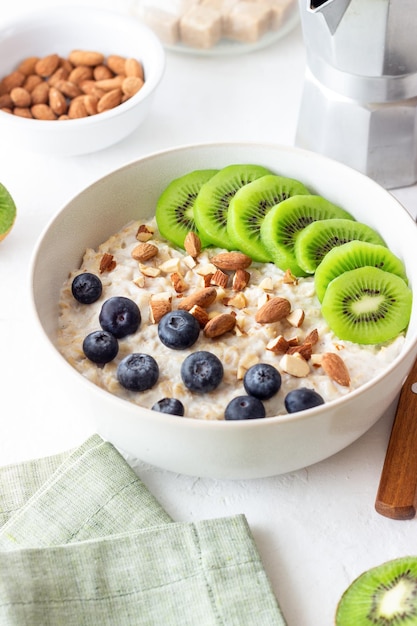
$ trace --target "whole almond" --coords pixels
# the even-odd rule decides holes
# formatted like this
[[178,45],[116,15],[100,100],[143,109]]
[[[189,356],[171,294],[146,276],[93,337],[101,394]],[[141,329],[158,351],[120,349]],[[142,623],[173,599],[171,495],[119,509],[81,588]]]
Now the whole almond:
[[68,108],[67,102],[65,96],[59,90],[52,86],[49,91],[49,104],[53,112],[58,116],[60,116],[66,113]]
[[107,65],[103,64],[94,67],[93,72],[93,76],[92,76],[96,81],[109,79],[114,77],[114,73],[112,71]]
[[118,55],[109,55],[107,58],[107,64],[112,71],[116,74],[125,74],[125,68],[126,58],[122,56]]
[[64,67],[58,67],[56,71],[47,79],[49,86],[56,86],[60,82],[68,79],[69,73]]
[[60,57],[56,54],[50,54],[38,60],[35,65],[35,72],[40,76],[44,77],[48,77],[52,75],[58,67],[60,63]]
[[33,116],[31,112],[29,107],[14,107],[13,111],[14,115],[30,119],[33,119]]
[[243,253],[235,251],[220,253],[214,256],[211,261],[216,267],[222,270],[229,271],[234,271],[240,269],[245,269],[251,265],[252,261],[250,257]]
[[122,94],[121,89],[117,88],[110,91],[100,98],[97,104],[97,112],[100,113],[112,109],[117,106],[121,103]]
[[10,91],[10,97],[14,105],[20,107],[29,107],[32,101],[31,95],[27,90],[22,87],[16,87]]
[[26,79],[26,75],[24,73],[17,71],[13,71],[2,79],[1,84],[5,91],[3,92],[8,93],[14,88],[22,86]]
[[217,296],[217,291],[215,287],[207,287],[202,289],[201,289],[188,296],[183,298],[178,305],[178,308],[181,309],[189,310],[196,305],[206,308],[212,304],[215,300]]
[[[133,76],[138,77],[144,80],[144,71],[143,66],[137,59],[133,58],[127,58],[124,65],[124,72],[127,77]],[[118,73],[123,73],[122,71]]]
[[55,83],[55,87],[60,91],[66,96],[70,98],[75,98],[83,93],[80,86],[68,80],[62,80]]
[[31,91],[32,104],[46,104],[49,100],[49,86],[46,82],[42,81],[42,82],[35,86],[32,92]]
[[14,104],[10,94],[2,94],[4,95],[0,95],[0,108],[8,107],[9,108],[13,108]]
[[337,353],[328,352],[322,355],[321,364],[322,368],[330,378],[342,386],[346,387],[350,385],[350,376],[348,370],[344,361]]
[[96,87],[101,89],[106,92],[111,91],[117,88],[121,89],[124,79],[124,75],[117,75],[115,77],[96,81]]
[[236,317],[229,313],[224,313],[217,315],[208,321],[204,328],[204,335],[208,338],[213,338],[218,337],[232,330],[236,323]]
[[32,57],[28,57],[21,62],[18,67],[17,70],[28,76],[34,73],[35,71],[35,66],[38,61],[39,61],[39,57],[35,56],[30,56]]
[[291,310],[291,304],[287,299],[277,296],[271,298],[259,308],[255,316],[256,322],[263,324],[271,323],[279,321],[284,318],[287,317]]
[[35,87],[41,83],[43,83],[43,79],[39,76],[36,74],[32,74],[26,77],[26,79],[22,86],[30,93],[32,93]]
[[67,77],[69,81],[73,83],[78,84],[85,80],[92,80],[94,75],[93,70],[90,66],[79,65],[72,70]]
[[68,59],[73,65],[77,66],[79,65],[94,66],[102,64],[104,61],[104,56],[101,52],[82,50],[74,50],[69,54]]
[[93,115],[97,114],[97,106],[99,98],[93,95],[87,95],[87,94],[83,96],[82,95],[85,106],[88,115]]
[[69,106],[68,111],[68,115],[70,119],[78,119],[86,117],[88,116],[87,110],[85,104],[82,99],[79,98],[72,100]]
[[124,79],[122,83],[122,91],[126,96],[131,97],[137,93],[144,85],[144,81],[139,77],[133,76],[129,76]]
[[32,114],[35,119],[49,121],[56,120],[57,118],[53,111],[47,104],[43,103],[35,104],[30,109]]

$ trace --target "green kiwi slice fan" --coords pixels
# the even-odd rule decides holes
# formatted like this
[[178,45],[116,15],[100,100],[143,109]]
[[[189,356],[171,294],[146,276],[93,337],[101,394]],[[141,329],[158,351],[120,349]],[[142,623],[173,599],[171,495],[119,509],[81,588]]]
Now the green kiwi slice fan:
[[188,232],[192,231],[197,233],[204,244],[205,244],[204,234],[199,233],[194,218],[194,205],[198,194],[203,184],[207,182],[219,170],[213,169],[206,169],[202,170],[196,170],[173,180],[162,193],[159,198],[157,203],[155,215],[158,228],[161,235],[182,249],[184,246],[184,239]]
[[227,232],[227,217],[230,202],[240,188],[262,176],[273,173],[263,166],[248,164],[233,164],[223,168],[201,187],[194,205],[194,218],[198,229],[212,245],[227,249],[231,249],[231,242]]
[[391,560],[368,570],[355,579],[343,594],[337,607],[335,622],[336,626],[417,626],[417,557],[409,556]]

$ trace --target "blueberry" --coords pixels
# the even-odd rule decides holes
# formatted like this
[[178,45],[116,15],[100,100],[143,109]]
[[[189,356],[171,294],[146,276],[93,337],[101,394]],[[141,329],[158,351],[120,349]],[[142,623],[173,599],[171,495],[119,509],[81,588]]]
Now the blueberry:
[[175,398],[169,398],[167,397],[162,399],[157,402],[152,406],[152,410],[164,413],[182,416],[184,415],[184,406],[181,401]]
[[93,362],[99,364],[104,364],[113,360],[118,353],[119,347],[117,338],[109,332],[102,330],[98,330],[92,332],[86,336],[83,342],[83,350],[86,357]]
[[226,420],[242,420],[260,418],[264,418],[266,414],[264,406],[260,399],[249,395],[244,395],[233,398],[226,407],[224,416]]
[[243,384],[246,392],[250,395],[260,399],[261,400],[265,400],[270,398],[277,393],[281,386],[281,376],[278,370],[272,365],[264,363],[258,363],[248,369],[245,374],[243,380]]
[[299,388],[291,391],[287,394],[284,400],[285,406],[288,413],[292,413],[312,408],[324,404],[324,399],[315,390],[308,388]]
[[136,303],[129,298],[121,296],[116,296],[110,298],[104,302],[99,315],[99,321],[102,328],[111,333],[117,338],[121,338],[134,333],[138,329],[141,322],[141,316],[140,311]]
[[157,363],[153,357],[149,355],[141,353],[132,353],[123,358],[117,368],[117,378],[120,384],[127,389],[133,391],[144,391],[153,387],[157,382],[159,375],[159,368]]
[[192,314],[185,310],[176,310],[168,313],[162,317],[158,324],[158,334],[162,343],[169,348],[179,350],[189,348],[196,342],[200,332],[200,326],[198,321]]
[[81,303],[86,304],[90,304],[98,300],[102,293],[102,283],[99,277],[94,274],[87,272],[78,275],[73,279],[71,287],[72,294],[75,299]]
[[186,387],[191,391],[199,393],[204,393],[212,391],[217,388],[222,380],[224,372],[222,363],[216,355],[207,351],[198,351],[189,355],[183,362],[181,366],[181,377]]

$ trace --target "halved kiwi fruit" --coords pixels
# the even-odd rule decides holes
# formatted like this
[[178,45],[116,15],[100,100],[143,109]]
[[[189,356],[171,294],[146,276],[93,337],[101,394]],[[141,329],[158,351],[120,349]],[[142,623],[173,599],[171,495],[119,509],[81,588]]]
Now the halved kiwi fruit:
[[232,247],[227,231],[227,217],[230,201],[240,188],[258,178],[273,173],[262,166],[250,164],[233,164],[223,168],[201,187],[194,205],[194,217],[197,228],[212,245],[228,249]]
[[12,228],[14,224],[16,217],[16,206],[14,201],[8,190],[0,182],[0,241],[8,235]]
[[328,285],[324,295],[321,308],[323,316],[331,329],[339,339],[346,340],[360,344],[376,344],[383,343],[397,336],[406,329],[410,318],[412,301],[412,293],[403,279],[396,275],[374,267],[366,266],[347,271],[334,278]]
[[353,240],[359,240],[386,246],[385,242],[377,232],[368,225],[353,220],[336,218],[317,221],[312,223],[303,229],[299,234],[296,239],[294,248],[297,261],[301,268],[307,273],[314,273],[319,264],[327,253],[335,247],[346,243]]
[[195,232],[199,235],[203,245],[207,245],[203,235],[198,230],[194,218],[194,204],[202,185],[217,173],[218,169],[205,169],[203,170],[196,170],[175,179],[167,186],[158,199],[155,214],[157,225],[161,235],[179,247],[183,248],[185,236],[191,231]]
[[295,195],[309,194],[310,192],[300,181],[287,177],[271,174],[257,179],[241,188],[232,199],[229,205],[227,224],[227,233],[230,238],[232,246],[242,251],[256,261],[269,262],[271,257],[261,240],[260,231],[262,222],[270,208],[288,198]]
[[405,282],[408,282],[404,264],[394,253],[385,246],[357,240],[353,240],[340,246],[335,247],[326,254],[321,262],[316,269],[314,278],[317,297],[321,302],[328,284],[335,278],[343,272],[366,266],[372,266],[397,275],[401,277]]
[[296,239],[301,230],[313,222],[320,220],[333,218],[354,219],[348,212],[319,195],[295,195],[272,207],[263,220],[260,232],[262,241],[275,264],[284,271],[288,269],[296,276],[304,276],[308,274],[301,268],[297,262],[294,249]]
[[368,570],[355,579],[343,594],[337,606],[335,622],[336,626],[415,626],[417,622],[417,556],[407,556],[388,561]]

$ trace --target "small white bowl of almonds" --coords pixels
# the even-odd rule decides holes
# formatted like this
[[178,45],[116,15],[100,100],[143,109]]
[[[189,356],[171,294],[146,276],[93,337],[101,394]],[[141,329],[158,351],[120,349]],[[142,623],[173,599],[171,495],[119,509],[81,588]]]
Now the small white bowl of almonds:
[[150,108],[156,89],[162,78],[165,66],[165,55],[161,44],[151,30],[137,21],[119,13],[91,8],[70,7],[58,8],[51,7],[26,16],[5,26],[0,34],[0,128],[2,143],[32,151],[66,156],[89,153],[108,147],[131,134],[144,120]]

